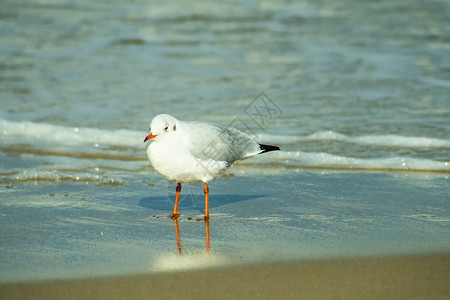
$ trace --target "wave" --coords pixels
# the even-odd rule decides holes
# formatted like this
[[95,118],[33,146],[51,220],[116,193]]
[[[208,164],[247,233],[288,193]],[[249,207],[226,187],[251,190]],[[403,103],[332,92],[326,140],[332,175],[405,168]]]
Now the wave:
[[[85,174],[86,169],[97,166],[101,168],[114,168],[118,166],[123,170],[134,172],[141,170],[149,165],[146,157],[144,139],[146,132],[127,130],[110,130],[61,126],[28,122],[16,122],[4,120],[0,120],[0,149],[4,156],[11,157],[24,155],[38,157],[45,157],[44,165],[37,164],[43,159],[35,158],[33,164],[39,166],[26,168],[12,167],[15,163],[4,164],[0,166],[0,174],[21,174],[14,178],[36,180],[40,178],[69,179],[77,178],[79,172],[70,173],[62,171],[64,169],[83,170],[83,177],[95,181],[99,179],[88,170]],[[450,172],[449,162],[431,157],[413,157],[398,155],[386,155],[374,158],[344,156],[324,152],[302,151],[302,142],[326,141],[335,141],[341,143],[407,148],[423,148],[444,149],[443,153],[448,153],[445,149],[450,148],[450,140],[422,137],[407,137],[395,135],[372,135],[352,137],[331,131],[323,131],[304,136],[298,136],[267,134],[259,134],[255,136],[256,140],[262,143],[272,143],[292,151],[279,151],[257,157],[239,164],[250,164],[254,166],[289,168],[308,168],[354,170],[414,171],[445,172]],[[372,157],[377,155],[377,150],[373,150]]]
[[[2,120],[0,118],[0,134],[5,138],[15,139],[20,137],[26,139],[19,142],[22,143],[27,140],[33,139],[43,142],[49,141],[53,143],[71,145],[84,144],[120,146],[127,147],[140,147],[145,136],[146,132],[127,130],[122,129],[118,130],[107,130],[88,128],[68,127],[30,122],[26,121],[22,122],[17,122]],[[299,136],[272,134],[257,134],[253,137],[258,141],[262,143],[290,144],[298,142],[329,141],[335,141],[365,145],[373,145],[391,147],[418,148],[450,148],[450,140],[424,137],[408,137],[397,135],[371,135],[351,137],[332,131],[321,131],[305,136]]]
[[267,134],[259,134],[254,137],[262,142],[270,142],[275,143],[290,144],[298,142],[330,141],[336,141],[364,145],[411,148],[450,148],[450,140],[446,140],[434,138],[420,137],[408,137],[396,135],[371,135],[352,137],[332,131],[322,131],[305,136],[291,136]]
[[96,147],[103,145],[129,147],[136,147],[141,146],[145,136],[145,132],[139,132],[128,130],[108,130],[88,128],[70,127],[30,122],[26,121],[22,122],[17,122],[0,120],[0,133],[4,142],[6,141],[12,144],[23,144],[27,142],[44,145],[50,143],[53,145],[65,145],[69,146],[86,145],[93,145]]
[[334,155],[326,153],[314,153],[308,152],[295,151],[291,152],[281,152],[277,154],[278,160],[283,161],[283,165],[294,167],[319,168],[354,170],[374,170],[397,171],[422,171],[445,172],[450,172],[450,167],[449,162],[437,161],[429,159],[395,156],[397,157],[375,158],[358,158]]

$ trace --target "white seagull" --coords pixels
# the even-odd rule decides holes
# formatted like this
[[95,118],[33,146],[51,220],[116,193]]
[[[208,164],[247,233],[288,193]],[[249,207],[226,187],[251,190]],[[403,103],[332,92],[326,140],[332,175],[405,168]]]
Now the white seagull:
[[259,144],[253,140],[246,134],[234,128],[227,128],[216,124],[196,121],[181,121],[168,114],[159,114],[153,118],[150,124],[150,134],[145,137],[144,143],[152,139],[152,142],[147,144],[146,151],[149,159],[154,169],[170,181],[177,182],[175,205],[172,214],[168,216],[176,220],[180,215],[178,209],[178,203],[181,190],[181,183],[189,183],[203,181],[205,198],[205,213],[204,220],[209,220],[209,191],[207,182],[219,176],[236,161],[243,160],[259,154],[281,149],[275,146]]

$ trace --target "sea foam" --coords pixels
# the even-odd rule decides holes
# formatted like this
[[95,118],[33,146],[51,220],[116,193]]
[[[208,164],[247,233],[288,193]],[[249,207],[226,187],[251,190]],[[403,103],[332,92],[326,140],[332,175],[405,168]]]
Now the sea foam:
[[450,148],[450,140],[422,137],[408,137],[397,135],[371,135],[351,137],[332,131],[321,131],[305,136],[288,136],[284,135],[262,134],[256,135],[256,138],[262,142],[267,142],[288,144],[305,141],[305,142],[320,141],[335,141],[365,145],[373,145],[391,147],[418,148]]
[[[121,129],[113,130],[61,126],[31,122],[17,122],[0,120],[0,148],[8,161],[0,166],[1,174],[13,174],[17,180],[59,180],[83,178],[94,181],[102,180],[95,168],[119,169],[126,172],[134,172],[142,170],[149,163],[146,158],[143,140],[147,132]],[[449,162],[441,159],[435,159],[428,157],[397,155],[373,157],[378,153],[373,153],[371,158],[323,152],[303,151],[302,142],[327,141],[350,144],[383,146],[388,147],[445,149],[450,148],[450,140],[422,137],[407,137],[395,135],[382,135],[348,136],[332,131],[321,131],[304,136],[264,134],[255,135],[257,142],[276,144],[280,146],[282,150],[259,156],[245,162],[254,168],[271,166],[272,169],[278,166],[282,169],[297,168],[308,168],[350,170],[413,171],[438,172],[450,172]],[[18,166],[12,161],[16,155],[25,158],[31,164],[24,166]]]

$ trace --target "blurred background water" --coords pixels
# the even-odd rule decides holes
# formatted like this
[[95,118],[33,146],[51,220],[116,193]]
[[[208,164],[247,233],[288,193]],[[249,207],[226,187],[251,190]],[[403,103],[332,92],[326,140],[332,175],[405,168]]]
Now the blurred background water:
[[[105,130],[104,136],[112,130],[125,129],[145,133],[153,116],[166,111],[182,119],[205,120],[227,125],[237,118],[244,119],[251,132],[282,136],[287,138],[277,140],[286,151],[298,151],[364,158],[413,157],[448,162],[450,99],[450,8],[447,1],[291,1],[232,1],[218,2],[184,1],[165,3],[153,1],[3,1],[1,10],[0,77],[1,117],[4,121],[41,123],[72,128],[85,127]],[[262,91],[280,108],[282,114],[274,116],[260,128],[248,119],[245,110]],[[30,125],[25,133],[18,124],[2,122],[4,146],[17,144],[35,147],[37,134]],[[362,137],[369,141],[361,144],[356,140],[344,140],[333,133],[354,137]],[[320,133],[306,141],[291,138]],[[318,167],[322,165],[320,156],[310,157]],[[380,168],[398,168],[403,161],[399,165],[381,164]],[[145,160],[144,152],[134,148],[137,156]],[[439,164],[437,169],[449,171],[448,164]],[[373,135],[386,142],[372,144]],[[14,126],[23,136],[10,135]],[[427,162],[414,169],[428,169]],[[281,159],[288,160],[300,156],[296,154]],[[123,137],[110,138],[110,144]],[[347,162],[344,167],[352,167],[352,162]],[[63,130],[57,126],[52,131]]]
[[[3,0],[0,5],[0,169],[4,214],[15,205],[57,207],[62,204],[77,207],[87,205],[77,191],[81,182],[102,185],[102,192],[89,190],[88,194],[100,194],[88,207],[111,205],[102,195],[117,194],[116,186],[121,186],[120,195],[140,202],[135,193],[140,188],[165,197],[167,183],[149,166],[142,141],[147,134],[149,121],[158,113],[170,113],[182,120],[202,120],[226,125],[233,124],[262,142],[280,145],[283,151],[255,158],[232,168],[231,173],[248,176],[269,174],[273,177],[258,177],[262,186],[270,183],[294,185],[307,175],[292,176],[311,167],[323,174],[336,170],[382,171],[394,180],[403,175],[422,179],[437,178],[433,181],[415,181],[409,192],[417,193],[422,185],[435,192],[426,200],[437,202],[416,214],[409,212],[404,214],[436,220],[434,240],[441,240],[448,228],[448,185],[450,137],[450,4],[447,0],[333,1],[174,1],[166,2],[147,0],[119,1]],[[4,218],[3,241],[14,245],[8,237],[22,230]],[[329,216],[312,212],[300,221],[328,222]],[[42,186],[42,182],[75,181],[78,186]],[[81,197],[72,203],[61,193],[66,190]],[[55,198],[48,197],[48,188],[57,190]],[[143,207],[133,207],[129,218]],[[79,218],[87,213],[80,211],[71,217]],[[33,196],[43,194],[45,199],[35,200]],[[317,189],[335,189],[318,184]],[[160,205],[153,209],[167,210],[166,206]],[[419,222],[409,229],[422,228]],[[58,224],[68,224],[63,217]],[[105,187],[114,186],[107,193]]]

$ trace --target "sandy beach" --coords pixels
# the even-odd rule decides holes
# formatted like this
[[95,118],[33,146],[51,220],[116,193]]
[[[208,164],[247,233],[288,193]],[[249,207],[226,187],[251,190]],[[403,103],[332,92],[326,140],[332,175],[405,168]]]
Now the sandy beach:
[[228,299],[245,298],[272,299],[276,298],[289,299],[450,299],[450,254],[377,258],[337,259],[297,262],[272,263],[234,267],[213,268],[202,270],[160,273],[86,279],[23,283],[4,285],[0,286],[0,295],[2,299],[167,299],[171,298],[194,299]]

